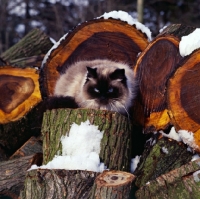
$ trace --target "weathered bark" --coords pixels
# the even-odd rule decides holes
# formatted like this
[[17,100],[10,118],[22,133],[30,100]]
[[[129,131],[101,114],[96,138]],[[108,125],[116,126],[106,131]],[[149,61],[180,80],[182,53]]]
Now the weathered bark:
[[99,173],[91,172],[92,171],[70,170],[54,170],[42,169],[38,169],[36,170],[32,170],[27,173],[25,184],[25,188],[24,191],[22,191],[20,195],[21,199],[44,199],[48,198],[57,199],[89,199],[91,194],[91,189],[93,185],[94,181],[96,177]]
[[93,192],[91,196],[91,199],[123,199],[128,199],[130,198],[130,194],[135,176],[130,173],[119,171],[105,171],[96,177],[93,188]]
[[187,146],[174,140],[169,139],[165,137],[162,137],[157,140],[152,138],[146,143],[146,147],[142,155],[139,163],[136,170],[134,171],[134,175],[137,176],[135,181],[135,185],[138,187],[144,186],[147,182],[155,179],[161,175],[166,173],[185,164],[191,160],[193,155],[192,153],[187,150]]
[[[10,48],[5,52],[0,57],[11,64],[14,64],[19,66],[36,66],[40,65],[44,56],[52,46],[52,41],[51,43],[50,39],[45,33],[38,29],[34,29],[31,31],[16,44]],[[30,60],[32,60],[32,64],[30,65]],[[24,61],[25,57],[28,61]],[[35,58],[35,60],[33,63],[33,58]],[[27,58],[30,57],[30,59]]]
[[197,50],[184,59],[177,70],[173,76],[169,81],[168,88],[167,93],[168,91],[168,101],[169,113],[171,120],[172,124],[175,126],[176,130],[187,130],[194,133],[194,140],[195,144],[193,146],[194,150],[200,151],[200,109],[199,111],[200,103],[200,83],[199,79],[200,75],[200,50]]
[[146,133],[168,128],[170,124],[170,119],[167,112],[167,101],[166,97],[167,83],[169,79],[173,74],[179,66],[178,64],[181,59],[179,52],[179,42],[181,37],[188,34],[192,32],[195,28],[176,24],[168,27],[151,42],[147,47],[140,55],[138,59],[136,64],[135,71],[139,80],[139,88],[138,103],[136,108],[135,106],[135,115],[134,117],[137,122],[144,126],[144,129]]
[[63,38],[60,43],[56,48],[52,50],[49,56],[43,66],[41,72],[41,85],[42,95],[46,97],[53,94],[55,83],[61,72],[65,70],[69,65],[76,61],[81,60],[104,59],[108,59],[116,61],[120,61],[125,62],[131,66],[134,66],[137,58],[138,53],[142,52],[146,47],[148,43],[147,36],[143,33],[125,22],[119,20],[109,19],[95,19],[78,25],[75,29]]
[[37,137],[32,136],[28,141],[9,158],[10,160],[13,159],[22,157],[32,155],[36,153],[42,153],[42,140],[41,142],[40,138],[35,138]]
[[72,123],[76,123],[79,124],[84,121],[89,120],[91,124],[96,125],[100,131],[104,131],[103,137],[101,141],[101,148],[99,156],[102,162],[110,169],[129,171],[130,170],[131,150],[131,138],[132,126],[129,120],[125,117],[115,112],[103,111],[104,110],[82,109],[53,109],[55,110],[48,111],[44,113],[42,128],[43,140],[43,146],[44,160],[43,164],[46,164],[53,159],[54,156],[60,151],[62,151],[60,139],[62,135],[68,135]]
[[25,176],[27,171],[31,166],[32,164],[36,164],[39,166],[41,165],[42,161],[42,154],[36,154],[28,156],[27,156],[11,160],[2,162],[0,162],[0,195],[9,196],[10,196],[13,198],[18,198],[20,191],[23,189],[24,185]]
[[5,66],[0,68],[0,93],[2,93],[0,97],[0,124],[3,124],[8,123],[12,121],[16,121],[23,117],[25,115],[35,106],[42,100],[41,97],[38,79],[39,79],[38,71],[36,69],[32,68],[17,68],[9,66]]
[[164,175],[162,175],[155,180],[151,181],[147,184],[139,189],[136,193],[136,198],[139,199],[149,198],[150,199],[170,199],[174,198],[179,199],[189,199],[193,198],[196,199],[200,198],[200,187],[199,185],[200,179],[198,175],[193,173],[200,170],[200,159],[199,159],[195,161],[182,166],[181,167],[170,172]]

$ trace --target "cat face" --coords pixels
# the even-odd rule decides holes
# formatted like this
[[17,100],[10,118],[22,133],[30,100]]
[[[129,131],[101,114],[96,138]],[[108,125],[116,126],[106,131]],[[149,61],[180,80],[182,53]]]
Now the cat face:
[[92,108],[104,109],[119,112],[126,112],[127,107],[125,99],[127,98],[128,92],[126,81],[125,70],[123,69],[115,69],[114,71],[107,73],[100,72],[95,68],[87,67],[87,76],[85,84],[84,83],[83,89],[84,95],[86,100],[83,106],[85,107]]

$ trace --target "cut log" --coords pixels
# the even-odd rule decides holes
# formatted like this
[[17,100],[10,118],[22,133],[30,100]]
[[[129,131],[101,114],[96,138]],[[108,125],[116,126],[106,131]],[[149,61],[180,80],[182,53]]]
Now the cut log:
[[196,199],[200,198],[200,188],[199,184],[200,180],[199,176],[200,170],[200,159],[199,159],[195,161],[182,166],[181,167],[170,172],[157,178],[156,180],[150,181],[144,186],[139,189],[136,193],[136,198],[139,199],[149,198],[150,199],[161,199],[159,198],[166,199],[189,199],[193,198]]
[[162,33],[157,36],[140,55],[136,63],[135,72],[139,81],[139,89],[138,104],[136,103],[137,107],[134,108],[135,115],[134,117],[137,122],[143,126],[146,133],[168,128],[170,124],[170,119],[167,112],[167,102],[166,95],[167,83],[169,79],[173,74],[179,66],[178,64],[181,59],[179,52],[179,42],[181,37],[190,33],[196,28],[190,27],[177,24],[174,24],[165,29]]
[[114,19],[95,19],[81,24],[76,27],[73,31],[69,33],[60,39],[59,43],[56,44],[48,54],[48,55],[45,59],[41,72],[41,87],[42,95],[45,97],[52,95],[55,85],[55,83],[61,72],[65,70],[69,65],[77,61],[83,60],[102,59],[109,59],[115,61],[120,61],[125,62],[131,66],[134,66],[137,58],[138,53],[142,52],[146,47],[148,43],[148,40],[146,35],[132,26],[122,21]]
[[41,165],[42,161],[42,154],[40,153],[41,154],[36,154],[29,156],[27,156],[11,160],[8,161],[0,162],[0,195],[9,196],[12,198],[17,199],[19,195],[21,190],[23,189],[24,185],[25,176],[27,171],[31,166],[32,164],[36,164],[39,166]]
[[17,43],[2,54],[1,57],[4,60],[8,62],[12,65],[14,64],[20,67],[31,66],[37,66],[41,65],[43,57],[53,45],[50,39],[45,33],[40,30],[36,28],[31,31]]
[[114,199],[119,198],[119,199],[123,198],[124,199],[128,199],[130,198],[130,194],[135,176],[133,174],[125,172],[119,171],[104,171],[104,172],[97,176],[93,188],[93,192],[91,198],[92,199]]
[[4,124],[9,122],[18,120],[24,116],[25,114],[29,112],[31,108],[37,105],[37,104],[42,101],[40,92],[38,79],[39,79],[38,71],[36,69],[32,68],[24,68],[26,69],[12,67],[10,66],[0,67],[0,92],[3,93],[0,97],[0,124]]
[[156,136],[154,140],[153,136],[146,144],[146,146],[144,151],[141,157],[136,170],[134,172],[135,177],[136,175],[135,185],[138,187],[144,186],[147,182],[155,179],[161,175],[166,173],[187,163],[192,159],[193,154],[187,150],[187,146],[174,140],[169,139],[165,137],[161,137],[158,140]]
[[40,138],[35,138],[37,137],[32,136],[28,141],[9,158],[10,160],[13,159],[22,157],[32,155],[36,153],[42,153],[42,140],[41,142]]
[[173,76],[169,81],[168,90],[167,89],[168,95],[168,101],[169,113],[171,120],[177,131],[182,129],[183,130],[187,130],[194,133],[194,142],[193,148],[200,152],[200,109],[199,111],[200,103],[200,64],[200,50],[196,50],[196,51],[184,59],[180,65],[180,66]]
[[115,112],[103,111],[104,110],[82,109],[53,109],[55,110],[48,111],[44,113],[42,128],[43,140],[43,148],[44,160],[43,164],[46,164],[53,159],[55,155],[62,151],[61,140],[61,135],[68,135],[70,129],[72,124],[75,123],[79,124],[88,120],[89,120],[91,124],[96,125],[100,131],[104,131],[103,137],[101,141],[101,148],[99,156],[102,162],[110,169],[128,171],[130,170],[131,150],[131,138],[132,126],[127,118]]
[[99,173],[91,172],[92,171],[69,170],[54,170],[42,169],[39,169],[35,170],[31,170],[27,173],[25,183],[25,187],[24,191],[21,192],[20,197],[22,199],[44,199],[48,198],[61,199],[67,198],[65,199],[89,199],[91,194],[91,189],[93,185],[94,181],[96,177]]

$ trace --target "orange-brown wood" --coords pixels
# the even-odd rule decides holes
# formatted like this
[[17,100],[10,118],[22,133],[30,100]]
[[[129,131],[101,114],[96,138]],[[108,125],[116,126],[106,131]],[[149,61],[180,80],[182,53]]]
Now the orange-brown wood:
[[122,61],[134,66],[137,58],[138,53],[144,50],[148,44],[148,40],[146,35],[132,26],[126,23],[119,20],[111,19],[103,20],[105,19],[96,19],[79,25],[63,39],[57,47],[51,52],[49,57],[44,65],[43,64],[41,83],[42,93],[46,96],[52,95],[54,89],[55,83],[61,72],[63,71],[72,63],[79,60],[88,60],[100,58],[101,59],[110,59],[116,61]]
[[177,130],[187,130],[193,132],[196,144],[200,147],[200,90],[200,50],[197,50],[186,58],[182,64],[177,70],[173,76],[169,81],[168,90],[168,104],[170,117],[173,124]]
[[167,82],[170,77],[177,68],[177,63],[180,61],[181,57],[179,53],[178,47],[179,43],[179,39],[173,36],[167,35],[169,36],[161,36],[153,40],[141,54],[138,59],[134,70],[139,81],[139,100],[143,109],[144,118],[145,118],[144,122],[145,132],[150,132],[158,130],[167,128],[170,124],[170,119],[167,112],[166,93],[166,88]]
[[38,79],[39,77],[37,70],[33,68],[26,68],[24,69],[20,68],[16,68],[9,66],[5,66],[0,68],[0,94],[1,92],[0,99],[0,124],[4,124],[9,122],[18,120],[19,119],[29,112],[29,110],[41,101],[41,96],[40,92]]

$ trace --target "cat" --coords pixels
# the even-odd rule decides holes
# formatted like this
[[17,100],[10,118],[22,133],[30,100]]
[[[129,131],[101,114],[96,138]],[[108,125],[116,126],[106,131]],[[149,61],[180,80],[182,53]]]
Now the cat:
[[53,101],[57,101],[57,108],[60,108],[65,105],[66,100],[66,107],[71,108],[88,108],[105,110],[114,111],[124,115],[128,116],[131,107],[134,99],[136,95],[137,85],[135,76],[133,70],[130,66],[124,63],[120,62],[116,62],[109,60],[96,59],[96,60],[83,61],[79,61],[69,66],[60,76],[56,83],[54,91],[54,99],[50,100],[53,108]]

